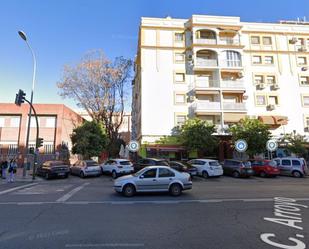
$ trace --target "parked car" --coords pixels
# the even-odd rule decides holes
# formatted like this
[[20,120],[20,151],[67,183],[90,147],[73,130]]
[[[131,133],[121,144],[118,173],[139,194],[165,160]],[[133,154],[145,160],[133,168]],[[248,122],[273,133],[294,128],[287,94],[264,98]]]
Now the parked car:
[[223,171],[222,167],[217,160],[207,159],[194,159],[189,161],[188,162],[188,163],[197,168],[197,175],[201,176],[205,178],[211,177],[214,176],[219,176],[223,175]]
[[274,177],[280,174],[280,170],[278,169],[276,161],[272,160],[256,160],[251,163],[252,168],[255,174],[261,176],[261,177],[274,176]]
[[184,172],[188,173],[192,176],[196,176],[197,174],[197,168],[188,163],[181,161],[170,161],[169,164],[170,167],[174,169],[179,171],[180,172]]
[[36,174],[39,176],[45,177],[45,179],[56,178],[58,177],[67,178],[69,174],[70,170],[69,165],[62,161],[47,161],[45,162],[37,168]]
[[82,178],[89,176],[98,176],[102,174],[101,168],[98,163],[92,160],[79,160],[71,166],[70,170],[72,175],[77,175],[81,177]]
[[133,196],[137,192],[169,192],[172,196],[177,196],[181,195],[182,191],[192,188],[192,183],[190,175],[186,173],[179,172],[167,166],[148,166],[134,174],[120,177],[114,181],[114,187],[115,191],[123,194],[124,196],[129,197]]
[[303,159],[305,158],[289,157],[283,157],[281,158],[275,158],[274,160],[276,161],[278,168],[280,171],[280,175],[284,175],[297,177],[297,178],[305,176],[308,174],[308,168],[305,160]]
[[112,159],[105,162],[105,163],[101,165],[102,172],[105,173],[111,174],[114,179],[121,175],[125,174],[129,174],[134,172],[133,164],[128,160],[124,159]]
[[140,159],[138,162],[133,165],[134,169],[135,173],[136,172],[144,168],[144,167],[151,166],[169,166],[168,162],[167,161],[163,159],[149,158],[143,158],[144,159]]
[[254,174],[254,170],[253,172],[250,161],[245,161],[229,159],[225,159],[223,163],[223,170],[225,175],[230,175],[236,178],[241,177],[249,177],[253,175]]

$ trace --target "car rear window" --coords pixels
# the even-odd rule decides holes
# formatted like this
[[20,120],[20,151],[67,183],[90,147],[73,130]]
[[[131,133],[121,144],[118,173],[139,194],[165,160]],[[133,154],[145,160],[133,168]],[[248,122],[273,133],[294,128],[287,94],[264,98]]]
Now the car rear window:
[[220,166],[219,162],[217,161],[210,161],[209,164],[211,166]]
[[129,161],[122,161],[121,160],[120,165],[131,165],[131,162]]

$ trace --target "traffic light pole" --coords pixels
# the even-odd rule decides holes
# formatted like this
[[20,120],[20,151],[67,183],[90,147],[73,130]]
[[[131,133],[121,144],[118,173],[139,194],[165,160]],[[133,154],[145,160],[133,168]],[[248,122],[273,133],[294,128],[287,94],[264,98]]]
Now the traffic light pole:
[[[29,113],[30,115],[28,124],[27,141],[27,142],[29,141],[30,129],[31,109],[33,111],[36,121],[37,130],[36,133],[36,143],[34,155],[34,161],[33,170],[32,179],[35,180],[35,173],[37,161],[37,152],[39,145],[38,147],[39,131],[39,124],[37,115],[35,110],[32,104],[32,101],[29,102],[26,98],[23,99],[30,105],[30,109]],[[32,92],[31,96],[31,100],[32,100],[33,92]],[[28,151],[28,145],[26,145],[27,149]]]

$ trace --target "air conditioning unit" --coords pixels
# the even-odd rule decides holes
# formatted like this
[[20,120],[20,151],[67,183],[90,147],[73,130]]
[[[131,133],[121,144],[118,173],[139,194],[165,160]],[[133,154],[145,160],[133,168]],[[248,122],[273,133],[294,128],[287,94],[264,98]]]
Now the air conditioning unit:
[[304,130],[304,132],[309,132],[309,127],[305,127]]
[[299,47],[298,50],[298,51],[302,52],[306,52],[307,50],[306,46],[303,45]]
[[189,61],[192,61],[192,55],[190,53],[187,57]]
[[307,71],[308,69],[308,67],[303,67],[302,66],[301,71]]
[[272,87],[272,89],[276,90],[280,88],[279,85],[280,84],[273,84]]
[[296,37],[292,37],[289,41],[290,44],[294,44],[297,43],[298,39]]
[[263,89],[267,86],[266,85],[265,83],[260,83],[256,85],[259,87],[257,88]]
[[267,107],[268,110],[271,111],[275,109],[275,105],[269,104]]
[[189,101],[193,102],[195,100],[195,96],[189,96]]

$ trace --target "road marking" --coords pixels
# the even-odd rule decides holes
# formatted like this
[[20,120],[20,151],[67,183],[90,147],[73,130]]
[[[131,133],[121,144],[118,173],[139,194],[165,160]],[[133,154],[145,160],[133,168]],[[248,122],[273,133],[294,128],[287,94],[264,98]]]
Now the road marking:
[[[211,203],[234,202],[232,201],[251,202],[271,202],[274,200],[269,198],[253,199],[207,199],[175,200],[158,200],[124,201],[64,201],[64,197],[69,198],[72,196],[72,191],[75,190],[74,194],[82,188],[77,189],[79,190],[74,189],[70,192],[70,196],[65,195],[56,201],[28,202],[0,202],[0,205],[33,205],[52,204],[56,204],[77,205],[98,204],[119,205],[123,205],[146,204],[169,204],[202,203],[204,204]],[[309,201],[309,198],[294,198],[294,200],[299,201]]]
[[39,184],[37,183],[30,183],[32,184],[28,184],[13,188],[8,189],[0,192],[0,195],[6,194],[14,191],[17,190],[25,188]]
[[99,244],[66,244],[65,247],[68,248],[85,248],[102,247],[136,247],[144,247],[144,244],[140,243],[103,243]]
[[85,183],[80,186],[75,188],[68,193],[63,196],[56,201],[57,202],[64,202],[71,198],[72,196],[82,189],[87,185],[89,185],[89,183],[87,182]]

